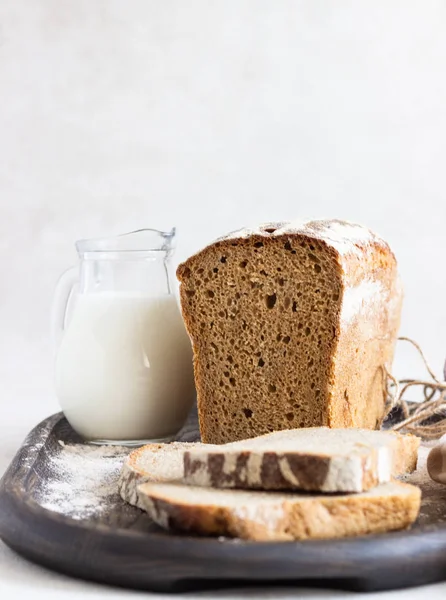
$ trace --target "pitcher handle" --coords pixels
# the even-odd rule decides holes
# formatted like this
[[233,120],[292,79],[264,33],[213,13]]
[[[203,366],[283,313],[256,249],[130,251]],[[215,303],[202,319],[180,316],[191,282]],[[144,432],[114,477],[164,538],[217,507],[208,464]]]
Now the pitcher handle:
[[73,289],[77,282],[79,274],[78,267],[72,267],[62,274],[57,283],[52,306],[51,315],[51,335],[55,350],[57,350],[62,338],[65,328],[67,309]]

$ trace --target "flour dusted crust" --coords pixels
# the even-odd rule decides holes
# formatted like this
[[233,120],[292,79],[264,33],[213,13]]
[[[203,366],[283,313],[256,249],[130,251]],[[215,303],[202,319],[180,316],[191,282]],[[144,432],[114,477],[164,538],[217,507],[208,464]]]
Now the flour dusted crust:
[[369,229],[361,225],[343,220],[315,220],[311,221],[295,220],[288,222],[272,222],[263,224],[253,229],[245,228],[237,230],[219,238],[215,243],[246,238],[259,235],[265,237],[287,235],[303,235],[325,241],[337,249],[342,255],[359,251],[358,245],[363,246],[369,244],[378,244],[389,250],[388,244],[381,238]]
[[178,268],[182,312],[193,346],[200,426],[203,441],[219,444],[282,429],[313,426],[378,428],[384,415],[386,370],[390,371],[400,318],[402,295],[395,257],[386,242],[364,227],[342,220],[266,224],[253,230],[242,229],[218,240],[190,258]]
[[177,484],[158,484],[148,483],[140,486],[139,491],[143,507],[157,524],[164,528],[205,535],[226,536],[258,541],[282,541],[338,538],[403,529],[411,525],[419,513],[421,493],[419,488],[408,484],[389,482],[361,494],[337,495],[283,494],[275,492],[251,492],[239,490],[218,490],[185,486]]

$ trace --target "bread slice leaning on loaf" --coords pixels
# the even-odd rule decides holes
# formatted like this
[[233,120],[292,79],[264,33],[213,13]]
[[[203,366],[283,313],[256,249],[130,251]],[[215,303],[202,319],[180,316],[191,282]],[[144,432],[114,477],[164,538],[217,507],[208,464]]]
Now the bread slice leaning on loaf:
[[279,223],[264,225],[254,230],[240,230],[216,241],[181,264],[177,271],[183,317],[193,345],[195,378],[202,441],[217,444],[244,439],[272,431],[313,426],[379,428],[384,415],[386,371],[390,371],[400,318],[402,295],[395,258],[386,242],[364,227],[341,221],[333,220],[302,223]]
[[218,490],[174,484],[146,483],[139,487],[139,494],[143,507],[157,524],[166,529],[178,530],[202,535],[227,536],[257,541],[281,541],[338,538],[403,529],[414,523],[419,511],[421,491],[414,485],[392,482],[377,487],[370,491],[352,495],[320,495],[232,490]]
[[203,486],[255,489],[297,489],[326,492],[361,492],[403,473],[413,471],[416,467],[419,439],[410,435],[401,435],[395,432],[348,429],[309,428],[274,433],[243,441],[217,446],[199,443],[150,444],[131,452],[123,467],[119,482],[120,495],[129,503],[140,506],[137,486],[144,482],[167,482],[176,481]]

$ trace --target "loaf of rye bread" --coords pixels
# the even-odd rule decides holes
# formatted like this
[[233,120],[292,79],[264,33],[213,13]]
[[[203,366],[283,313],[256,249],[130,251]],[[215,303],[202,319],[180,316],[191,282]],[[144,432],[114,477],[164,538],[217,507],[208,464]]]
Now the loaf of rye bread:
[[419,514],[421,491],[417,486],[396,482],[389,482],[366,492],[358,494],[324,495],[233,490],[220,490],[165,483],[147,483],[139,486],[139,494],[142,507],[157,524],[164,528],[205,535],[226,536],[258,541],[281,541],[338,538],[403,529],[411,525]]
[[386,372],[390,371],[400,318],[402,295],[395,258],[387,243],[364,227],[341,221],[333,220],[302,223],[277,223],[262,226],[254,230],[241,230],[218,240],[193,256],[178,267],[182,313],[193,346],[200,429],[202,441],[217,444],[243,439],[278,430],[312,426],[379,428],[384,415],[386,395]]

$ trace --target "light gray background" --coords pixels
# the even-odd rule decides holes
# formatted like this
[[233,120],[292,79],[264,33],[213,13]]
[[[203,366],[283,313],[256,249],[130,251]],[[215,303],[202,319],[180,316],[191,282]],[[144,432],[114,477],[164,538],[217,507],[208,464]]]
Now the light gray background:
[[[439,372],[446,354],[445,317],[446,35],[446,5],[443,1],[325,0],[0,0],[0,468],[4,469],[28,430],[39,420],[58,409],[53,390],[49,314],[54,285],[60,273],[76,261],[73,244],[77,238],[121,233],[138,227],[179,227],[177,262],[218,235],[246,224],[300,217],[341,217],[366,224],[388,239],[398,257],[406,291],[402,332],[418,340]],[[67,597],[78,592],[121,597],[127,593],[76,583],[24,563],[0,545],[0,590],[9,598],[32,593],[34,597]],[[399,347],[395,372],[407,376],[423,374],[414,352]],[[403,598],[421,598],[419,589]]]

